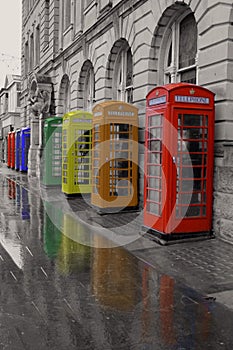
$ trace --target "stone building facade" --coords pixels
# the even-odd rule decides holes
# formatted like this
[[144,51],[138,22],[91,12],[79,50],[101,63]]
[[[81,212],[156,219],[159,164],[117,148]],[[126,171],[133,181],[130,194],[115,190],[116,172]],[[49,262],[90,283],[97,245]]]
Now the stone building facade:
[[[94,103],[113,99],[122,100],[135,104],[139,109],[140,132],[139,133],[140,143],[144,143],[145,96],[153,87],[170,82],[186,81],[204,86],[215,93],[216,120],[215,127],[215,180],[214,227],[216,234],[233,243],[233,233],[231,229],[233,218],[233,43],[233,7],[232,0],[217,1],[213,0],[74,0],[23,0],[22,59],[22,65],[21,126],[32,125],[31,159],[40,159],[35,157],[40,147],[38,133],[43,119],[51,115],[60,116],[68,111],[78,109],[91,110]],[[46,93],[46,98],[42,99],[43,112],[39,118],[33,111],[29,98],[34,98],[37,90]],[[30,175],[36,175],[36,163],[29,165]],[[138,161],[143,165],[143,153]],[[143,176],[141,176],[140,185],[142,193]]]
[[20,101],[21,81],[21,77],[18,75],[7,74],[5,80],[4,87],[0,91],[0,128],[1,132],[0,137],[0,160],[3,162],[7,162],[7,138],[9,132],[15,130],[20,127]]

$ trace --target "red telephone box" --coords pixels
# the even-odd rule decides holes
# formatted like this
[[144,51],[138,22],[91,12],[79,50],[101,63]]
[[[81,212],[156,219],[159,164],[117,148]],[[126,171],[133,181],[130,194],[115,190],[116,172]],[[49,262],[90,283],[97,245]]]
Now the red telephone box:
[[193,84],[179,83],[157,87],[148,93],[146,104],[145,172],[144,195],[144,230],[166,240],[183,237],[188,237],[200,235],[212,235],[212,211],[213,177],[214,141],[214,94],[205,88]]
[[10,169],[11,165],[11,133],[13,132],[8,132],[7,141],[7,165]]
[[10,137],[10,152],[11,154],[10,159],[10,166],[13,170],[15,167],[15,131],[12,131]]

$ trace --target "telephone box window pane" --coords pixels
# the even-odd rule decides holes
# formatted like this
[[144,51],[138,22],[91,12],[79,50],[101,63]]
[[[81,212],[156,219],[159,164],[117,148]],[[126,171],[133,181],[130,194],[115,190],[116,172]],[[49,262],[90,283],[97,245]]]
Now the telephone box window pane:
[[191,193],[179,193],[178,197],[177,198],[177,202],[180,206],[182,203],[182,205],[186,204],[184,205],[189,205],[191,202],[191,195],[192,197]]
[[148,200],[147,205],[147,211],[155,215],[160,215],[160,205],[156,203],[150,202]]
[[202,167],[193,167],[193,175],[194,179],[202,178],[204,175],[203,170],[202,172]]
[[202,159],[202,163],[203,165],[207,165],[207,155],[205,154],[203,154]]
[[149,158],[149,163],[154,164],[161,164],[161,153],[150,153]]
[[160,189],[161,187],[161,182],[160,178],[150,177],[148,180],[148,186],[149,188]]
[[156,115],[149,116],[149,127],[162,126],[162,115],[158,115],[160,114]]
[[151,140],[149,143],[149,149],[150,151],[154,151],[161,152],[162,146],[161,141],[159,140]]
[[206,216],[206,207],[204,205],[202,208],[202,216]]
[[205,204],[207,203],[207,199],[206,192],[203,192],[202,195],[202,203],[206,203]]
[[147,173],[148,177],[147,188],[148,193],[147,200],[147,208],[149,212],[155,215],[161,215],[161,174],[162,152],[162,117],[161,113],[156,115],[148,116],[148,139],[147,148],[148,146],[147,153],[148,164]]
[[193,190],[194,181],[192,180],[183,180],[183,179],[179,181],[179,187],[182,191],[186,191],[187,193],[187,191],[192,192]]
[[133,133],[132,125],[126,124],[120,124],[110,123],[110,151],[109,172],[110,177],[109,180],[109,196],[128,196],[131,190],[132,176],[131,178],[132,170],[132,151],[131,153],[132,145],[132,131]]
[[[177,216],[194,216],[203,215],[202,207],[196,206],[196,204],[203,204],[206,200],[204,194],[206,183],[205,179],[206,175],[207,149],[208,145],[207,141],[208,137],[208,129],[207,127],[208,119],[206,115],[194,114],[178,114],[178,149],[177,162],[178,166],[177,171],[178,178],[177,185],[177,208],[176,212]],[[185,215],[185,208],[183,208],[183,204],[189,208]]]
[[161,174],[161,167],[159,166],[153,165],[155,166],[148,166],[148,175],[151,176],[159,176],[160,178]]
[[188,207],[182,207],[181,210],[181,216],[184,217],[197,217],[201,215],[201,207],[199,206],[190,206]]
[[194,192],[196,193],[192,193],[190,197],[190,201],[186,203],[189,204],[201,204],[202,198],[201,193],[199,192]]
[[161,138],[161,129],[160,127],[158,128],[151,128],[150,131],[150,138]]
[[152,164],[161,164],[161,153],[150,153],[149,158],[149,162]]
[[[183,122],[181,123],[183,127],[188,126],[202,126],[204,125],[205,117],[204,115],[190,114],[185,114],[184,113],[183,118]],[[182,116],[183,115],[179,115],[179,118],[181,118]]]
[[184,167],[179,167],[178,170],[178,174],[180,175],[179,178],[193,178],[193,168],[190,166],[182,166]]
[[148,200],[151,200],[155,202],[160,203],[161,201],[161,195],[159,191],[156,191],[150,190],[148,196]]

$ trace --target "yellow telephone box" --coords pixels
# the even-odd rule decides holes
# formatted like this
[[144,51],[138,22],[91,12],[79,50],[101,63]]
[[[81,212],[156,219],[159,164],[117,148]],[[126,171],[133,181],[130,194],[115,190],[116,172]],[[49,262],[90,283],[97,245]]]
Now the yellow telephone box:
[[119,101],[101,102],[93,108],[93,132],[92,169],[92,187],[91,202],[93,206],[97,207],[99,212],[106,212],[118,209],[122,210],[128,208],[137,207],[138,203],[138,192],[137,188],[138,176],[138,109],[132,105]]
[[79,110],[70,112],[64,115],[62,129],[62,190],[66,195],[70,195],[84,193],[91,193],[91,158],[92,136],[92,113]]

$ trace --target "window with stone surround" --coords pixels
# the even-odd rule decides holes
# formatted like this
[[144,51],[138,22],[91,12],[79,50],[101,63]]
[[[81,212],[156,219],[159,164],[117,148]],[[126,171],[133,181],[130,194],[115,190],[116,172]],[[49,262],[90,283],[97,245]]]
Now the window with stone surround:
[[33,32],[30,36],[30,43],[29,58],[29,71],[32,71],[34,67],[34,36]]
[[165,50],[164,65],[164,83],[184,82],[196,84],[197,54],[197,27],[195,19],[193,13],[189,13],[187,14],[183,14],[174,21],[170,26],[170,35],[168,36],[167,43]]
[[72,4],[71,0],[65,0],[64,3],[64,30],[66,30],[71,24],[71,18]]
[[86,60],[83,64],[80,73],[78,85],[78,108],[87,110],[88,111],[92,111],[93,104],[95,103],[95,83],[94,70],[92,62],[90,60]]
[[89,66],[86,73],[86,77],[84,85],[84,106],[85,110],[91,111],[94,103],[95,101],[95,84],[94,75],[94,71],[92,66]]
[[29,71],[29,46],[28,41],[25,42],[24,51],[24,74],[26,75]]
[[43,45],[44,48],[48,47],[49,41],[49,14],[50,4],[50,0],[45,0],[44,11],[44,26]]
[[39,24],[36,28],[35,43],[35,64],[37,67],[40,63],[40,27]]
[[16,84],[17,93],[17,97],[16,106],[19,107],[20,107],[20,103],[21,89],[21,85],[18,81]]
[[115,67],[114,77],[113,82],[113,97],[117,100],[124,101],[130,103],[134,102],[133,101],[133,72],[132,55],[131,50],[128,46],[126,47],[123,46],[122,50],[120,50],[116,58]]

